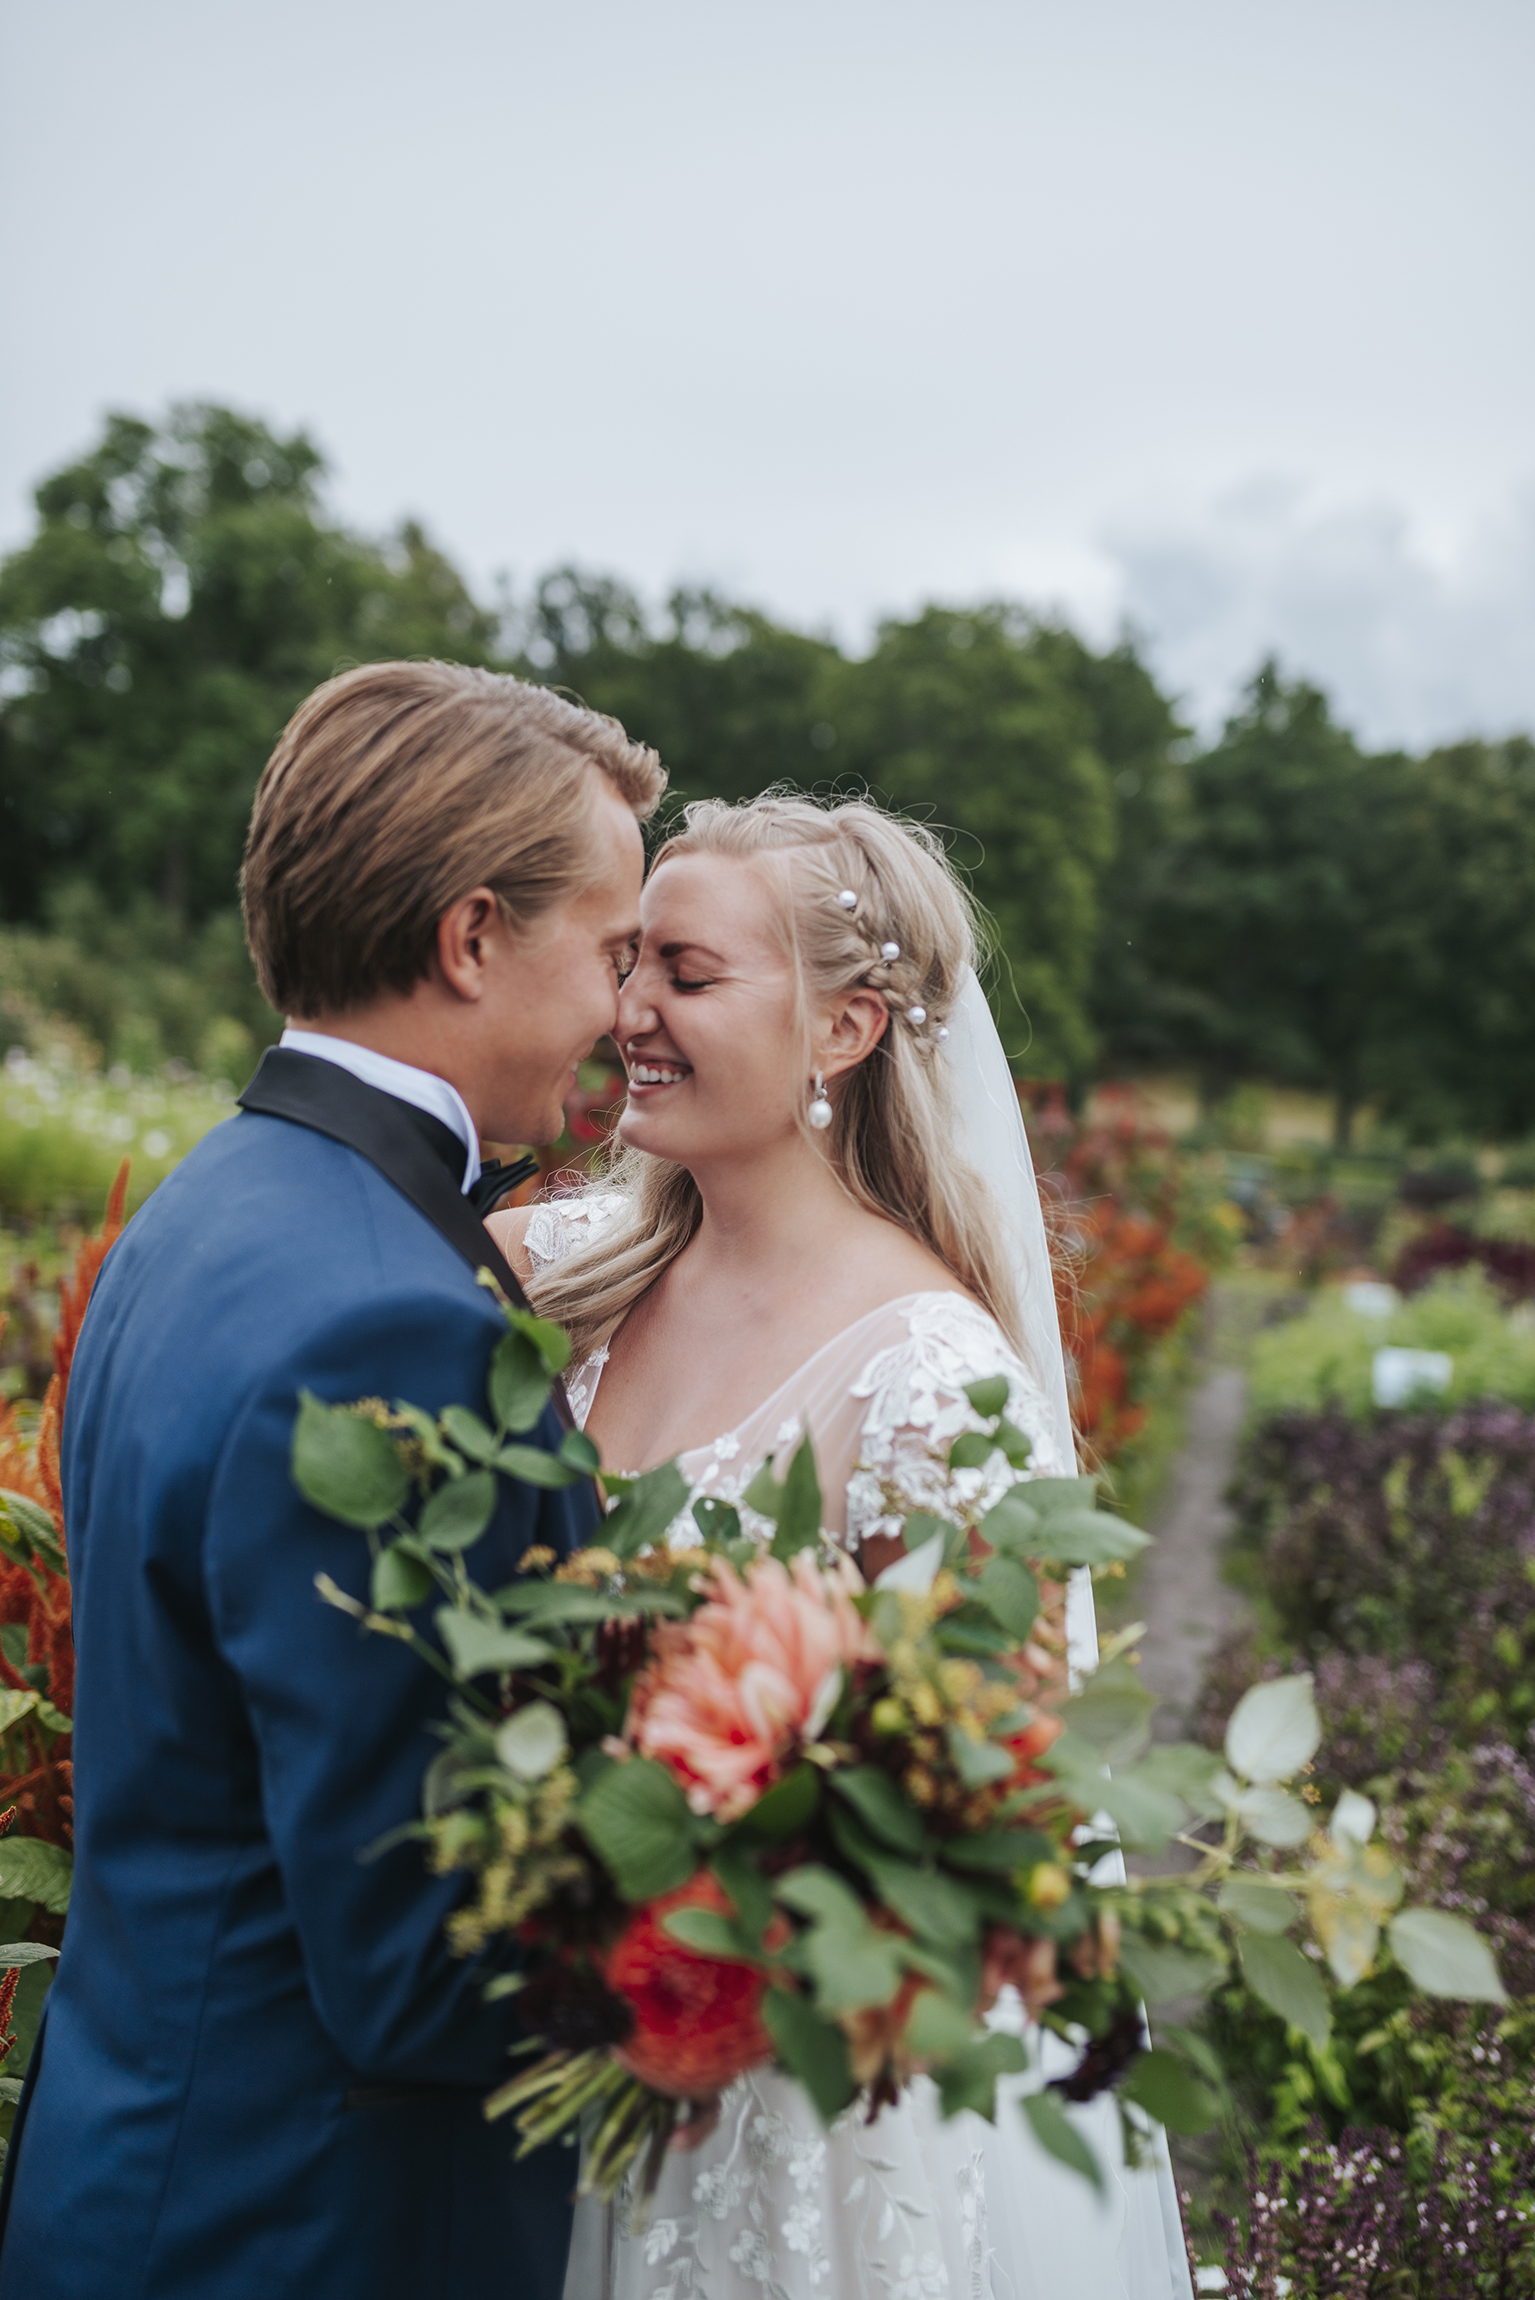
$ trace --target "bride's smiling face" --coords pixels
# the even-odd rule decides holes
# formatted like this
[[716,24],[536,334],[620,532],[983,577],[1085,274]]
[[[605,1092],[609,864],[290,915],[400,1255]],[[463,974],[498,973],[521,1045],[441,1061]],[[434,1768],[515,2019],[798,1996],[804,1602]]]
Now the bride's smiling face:
[[754,1153],[796,1134],[808,1084],[797,1021],[794,970],[782,930],[782,894],[770,875],[774,866],[712,855],[680,854],[653,873],[641,899],[642,932],[637,961],[621,992],[617,1036],[629,1073],[628,1105],[617,1130],[624,1143],[685,1165]]

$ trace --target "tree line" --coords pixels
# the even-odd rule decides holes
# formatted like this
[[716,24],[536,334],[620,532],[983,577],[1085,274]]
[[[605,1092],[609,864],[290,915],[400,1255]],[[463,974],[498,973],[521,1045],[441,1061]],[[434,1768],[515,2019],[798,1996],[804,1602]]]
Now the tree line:
[[157,1006],[167,1050],[194,1057],[172,990],[178,972],[259,1037],[262,1013],[240,953],[232,903],[254,780],[283,722],[305,692],[343,663],[429,654],[513,671],[569,690],[656,746],[672,772],[672,797],[744,796],[775,783],[825,793],[864,788],[940,827],[996,928],[998,1009],[1020,1073],[1082,1088],[1095,1076],[1161,1066],[1194,1070],[1212,1101],[1251,1077],[1313,1086],[1335,1095],[1342,1138],[1366,1102],[1423,1138],[1465,1132],[1511,1139],[1535,1129],[1535,743],[1470,740],[1419,756],[1365,752],[1314,687],[1264,665],[1216,742],[1197,745],[1130,638],[1104,650],[1010,602],[930,607],[882,624],[864,657],[707,590],[679,590],[654,614],[622,583],[568,568],[549,573],[526,598],[485,605],[416,523],[381,541],[351,534],[325,509],[323,460],[311,442],[220,406],[177,408],[158,424],[116,414],[93,449],[37,487],[35,533],[0,566],[0,937],[90,1017],[87,978]]

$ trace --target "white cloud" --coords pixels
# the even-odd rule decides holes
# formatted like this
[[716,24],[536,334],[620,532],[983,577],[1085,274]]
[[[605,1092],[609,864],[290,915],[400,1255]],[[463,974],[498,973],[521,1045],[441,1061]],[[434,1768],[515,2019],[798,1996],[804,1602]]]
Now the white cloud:
[[1268,652],[1329,691],[1339,716],[1371,744],[1420,746],[1473,733],[1494,736],[1535,725],[1535,485],[1527,485],[1455,542],[1438,544],[1388,502],[1322,505],[1296,483],[1267,479],[1230,493],[1190,519],[1119,524],[1104,546],[1118,570],[1121,610],[1146,639],[1152,659],[1203,729],[1219,724],[1240,685]]

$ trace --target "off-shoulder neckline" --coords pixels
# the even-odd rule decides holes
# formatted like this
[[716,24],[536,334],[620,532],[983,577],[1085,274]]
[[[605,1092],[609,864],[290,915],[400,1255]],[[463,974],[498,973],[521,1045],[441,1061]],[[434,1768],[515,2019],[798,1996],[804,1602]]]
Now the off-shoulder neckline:
[[[788,1390],[801,1384],[810,1370],[824,1357],[847,1344],[863,1328],[875,1320],[929,1301],[957,1302],[991,1323],[996,1323],[989,1312],[969,1294],[956,1287],[940,1289],[922,1289],[893,1298],[852,1321],[806,1358],[766,1397],[745,1413],[731,1429],[678,1452],[679,1463],[709,1452],[724,1440],[734,1437],[773,1408]],[[600,1384],[602,1366],[598,1365],[585,1417],[588,1421]],[[602,1364],[606,1363],[606,1348],[600,1353]],[[624,1475],[643,1474],[625,1470]]]

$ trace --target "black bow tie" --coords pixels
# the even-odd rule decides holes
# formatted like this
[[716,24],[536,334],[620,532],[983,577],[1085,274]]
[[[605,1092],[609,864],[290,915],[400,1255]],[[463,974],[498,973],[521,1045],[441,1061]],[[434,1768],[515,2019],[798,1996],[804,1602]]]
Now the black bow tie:
[[465,1194],[475,1214],[483,1218],[490,1214],[505,1196],[539,1171],[539,1162],[535,1156],[526,1155],[509,1163],[492,1161],[484,1166],[478,1179]]

